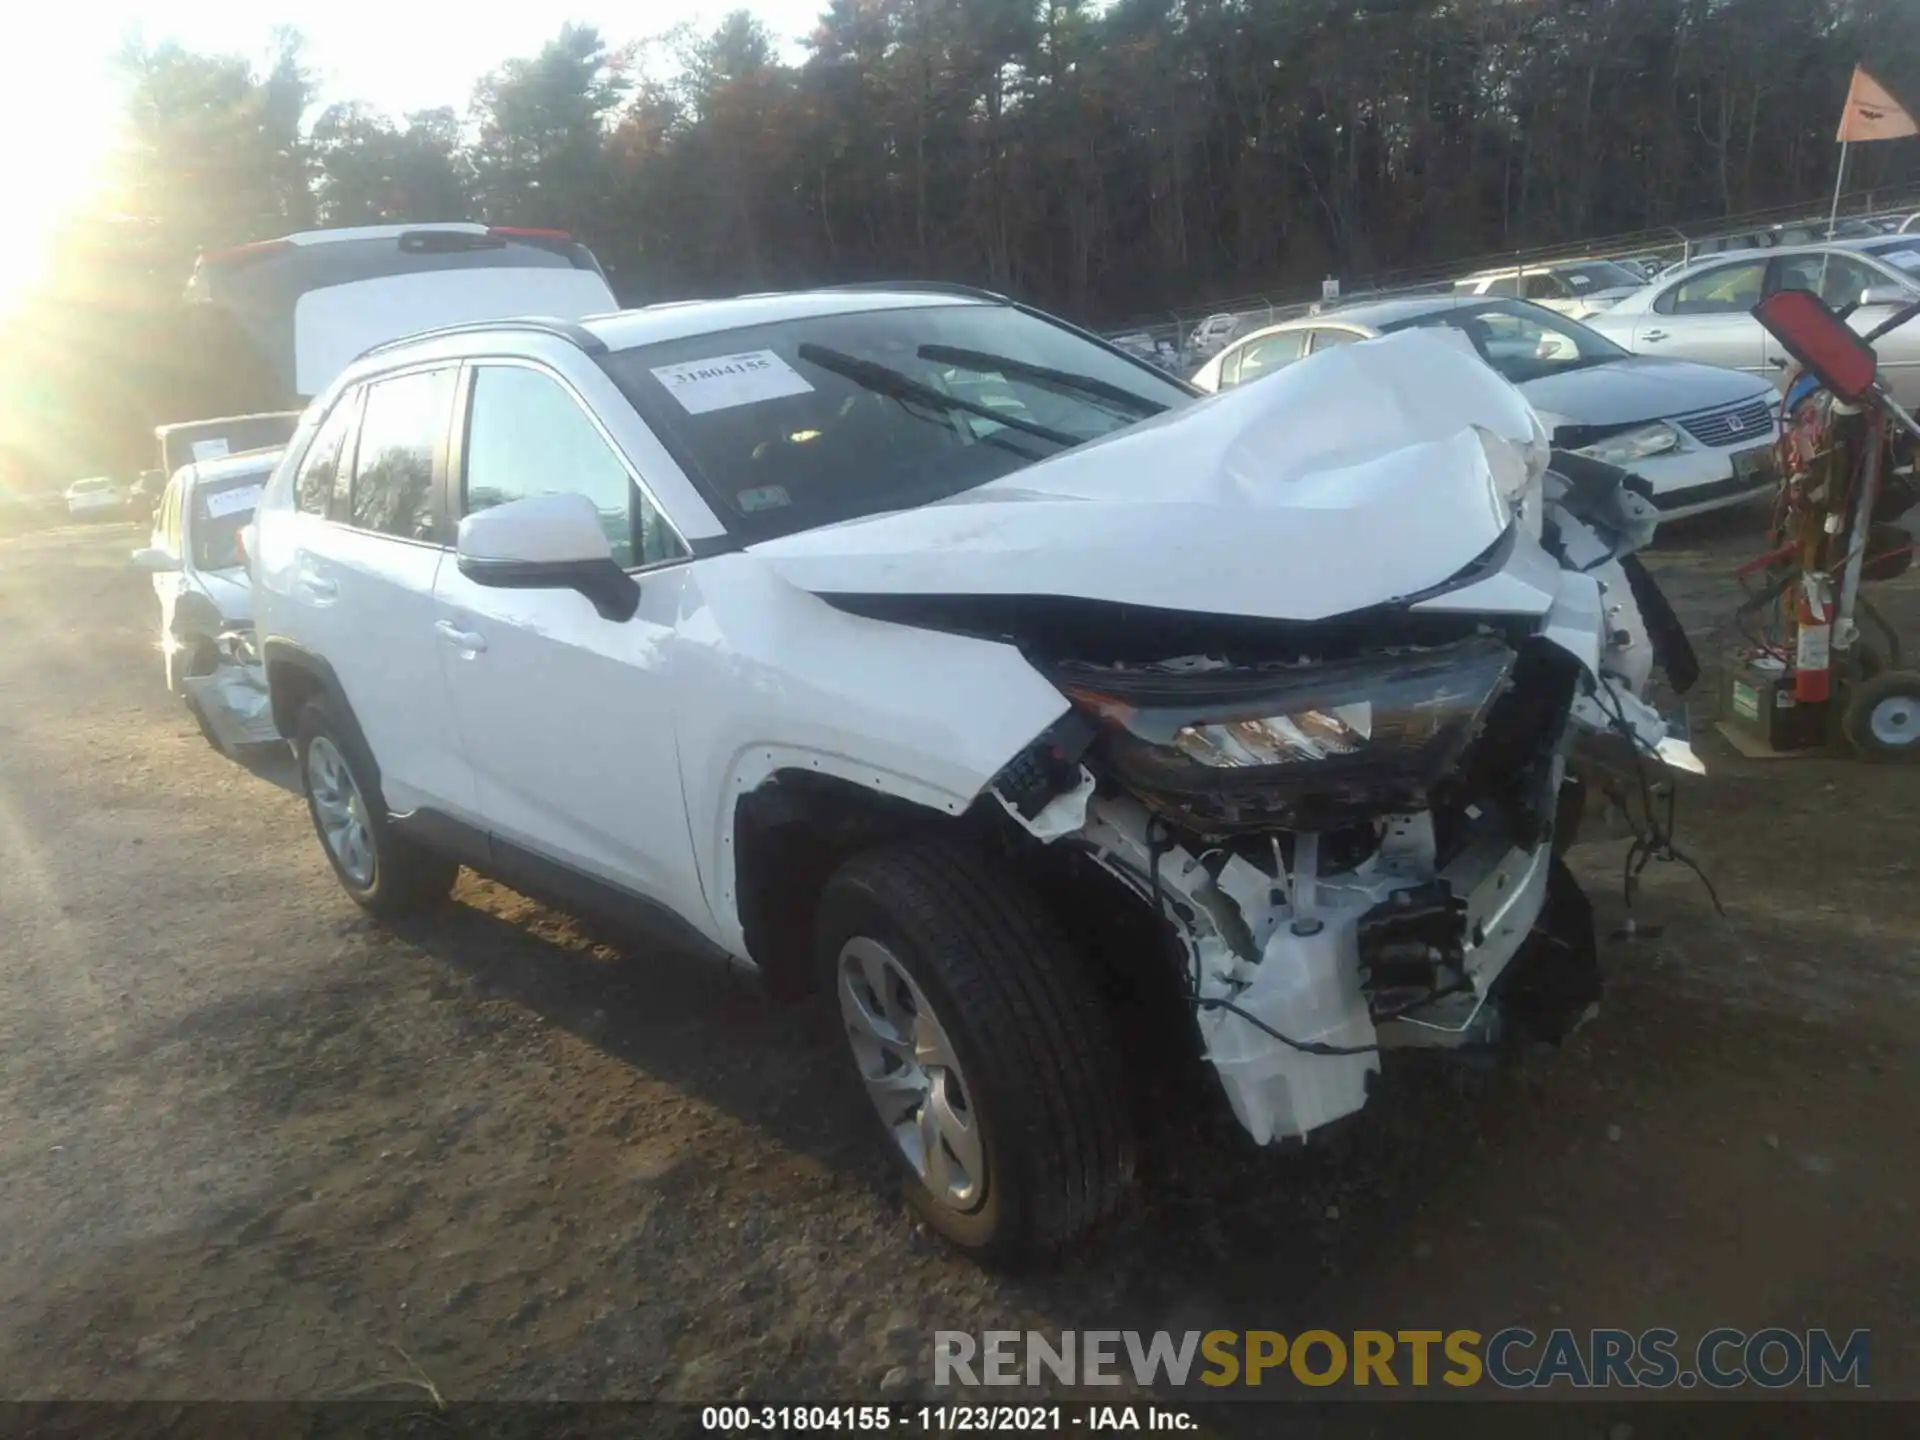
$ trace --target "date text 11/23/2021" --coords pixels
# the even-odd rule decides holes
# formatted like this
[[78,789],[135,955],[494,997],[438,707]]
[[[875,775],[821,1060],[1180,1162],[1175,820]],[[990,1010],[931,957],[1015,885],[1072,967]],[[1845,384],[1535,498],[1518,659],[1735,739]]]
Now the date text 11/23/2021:
[[790,1434],[804,1431],[927,1434],[1002,1433],[1067,1434],[1077,1432],[1146,1431],[1169,1433],[1197,1430],[1198,1422],[1187,1411],[1151,1405],[879,1405],[727,1405],[702,1407],[702,1430],[730,1434]]

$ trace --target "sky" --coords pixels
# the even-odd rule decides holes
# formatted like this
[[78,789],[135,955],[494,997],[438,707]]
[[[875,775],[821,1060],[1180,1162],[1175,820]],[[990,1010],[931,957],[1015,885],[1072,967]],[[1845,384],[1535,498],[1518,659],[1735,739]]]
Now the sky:
[[172,39],[192,49],[264,58],[276,26],[289,25],[306,37],[305,60],[320,84],[322,101],[358,99],[395,114],[447,104],[464,113],[474,82],[506,58],[533,54],[569,20],[595,25],[614,46],[658,35],[685,21],[709,30],[731,9],[748,8],[768,25],[790,58],[799,59],[798,39],[811,29],[826,0],[626,0],[565,0],[561,2],[484,0],[429,6],[398,0],[157,0],[82,0],[64,5],[36,5],[30,25],[15,11],[0,34],[0,193],[9,197],[9,222],[0,228],[0,315],[34,279],[44,263],[43,244],[56,214],[86,205],[112,141],[120,103],[110,61],[126,38],[136,35],[151,43]]

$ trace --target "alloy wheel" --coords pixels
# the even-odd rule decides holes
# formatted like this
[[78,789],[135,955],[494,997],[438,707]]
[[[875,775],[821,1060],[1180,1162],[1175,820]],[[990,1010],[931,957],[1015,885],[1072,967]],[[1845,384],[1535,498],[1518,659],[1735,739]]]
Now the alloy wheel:
[[979,1121],[969,1087],[945,1028],[924,993],[891,950],[872,938],[856,936],[843,945],[836,968],[840,1004],[849,1043],[872,1103],[897,1148],[934,1197],[956,1211],[970,1211],[980,1204],[985,1192],[985,1160]]

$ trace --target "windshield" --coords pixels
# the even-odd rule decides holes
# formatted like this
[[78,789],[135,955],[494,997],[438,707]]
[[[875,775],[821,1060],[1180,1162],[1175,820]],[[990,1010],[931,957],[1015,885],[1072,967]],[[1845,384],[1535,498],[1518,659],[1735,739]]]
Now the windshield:
[[1007,305],[941,304],[808,318],[697,336],[619,352],[602,362],[729,527],[752,541],[871,514],[910,508],[965,491],[1194,399],[1179,383],[1060,327]]
[[161,427],[158,432],[164,475],[170,475],[185,465],[219,459],[249,450],[283,444],[291,439],[300,417],[300,411],[287,411],[267,414],[243,415]]
[[1385,332],[1424,326],[1450,326],[1466,334],[1483,360],[1504,377],[1515,384],[1598,365],[1624,357],[1627,352],[1589,328],[1544,308],[1519,301],[1495,301],[1433,312],[1383,326]]
[[1558,267],[1555,272],[1579,292],[1627,287],[1637,287],[1645,283],[1640,275],[1622,264],[1608,261],[1596,261]]
[[1913,280],[1920,280],[1920,235],[1904,235],[1891,238],[1882,244],[1860,247],[1879,261],[1893,268]]
[[193,562],[196,569],[213,570],[242,566],[246,563],[239,542],[240,531],[250,522],[272,468],[270,464],[264,469],[201,485],[194,491],[192,533]]

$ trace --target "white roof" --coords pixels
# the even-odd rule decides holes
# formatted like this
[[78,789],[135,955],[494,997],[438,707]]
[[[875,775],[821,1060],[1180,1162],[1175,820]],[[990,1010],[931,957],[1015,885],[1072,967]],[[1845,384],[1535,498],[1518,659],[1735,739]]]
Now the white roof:
[[902,288],[753,295],[729,299],[677,302],[586,318],[582,323],[615,351],[661,342],[790,320],[882,310],[990,303],[967,295]]
[[489,227],[475,222],[431,222],[427,223],[395,224],[332,228],[291,234],[281,238],[294,245],[310,245],[336,241],[391,239],[407,233],[429,231],[486,234]]

